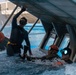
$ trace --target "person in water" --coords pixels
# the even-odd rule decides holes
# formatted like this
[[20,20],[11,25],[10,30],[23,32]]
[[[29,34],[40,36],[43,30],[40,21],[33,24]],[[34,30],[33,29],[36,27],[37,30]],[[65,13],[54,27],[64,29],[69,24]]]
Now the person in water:
[[59,50],[57,46],[55,45],[51,45],[49,50],[48,51],[48,55],[44,56],[41,58],[42,60],[47,59],[51,60],[56,57],[57,58],[64,60],[66,63],[71,64],[72,62],[70,59],[71,53],[71,49],[67,47],[61,50],[62,56],[62,58],[59,57],[57,53],[58,53]]
[[[24,55],[20,57],[23,59],[27,58],[27,60],[31,61],[31,60],[35,60],[35,59],[41,59],[42,62],[42,61],[47,59],[47,60],[52,60],[53,58],[58,57],[57,52],[58,52],[58,47],[56,45],[51,45],[48,51],[48,54],[44,56],[41,57],[31,57],[26,54],[25,54],[25,56]],[[26,51],[26,50],[25,51]],[[26,52],[25,53],[26,53]]]
[[61,65],[62,65],[66,63],[71,64],[72,62],[70,59],[71,53],[71,49],[66,47],[67,48],[65,48],[61,50],[62,56],[62,58],[59,57],[57,53],[58,53],[59,50],[57,46],[55,45],[51,45],[48,51],[48,54],[44,56],[40,57],[31,57],[27,55],[24,57],[28,58],[26,59],[30,61],[34,59],[34,60],[37,59],[41,59],[41,61],[46,60],[51,60],[55,58],[60,59],[59,61],[57,60],[58,61],[54,64]]
[[24,27],[27,23],[27,19],[24,17],[21,18],[19,22],[19,24],[18,26],[17,19],[21,13],[25,11],[26,10],[23,6],[22,8],[13,18],[12,23],[12,27],[10,39],[7,45],[7,55],[11,56],[15,54],[19,53],[20,56],[21,50],[19,49],[24,48],[22,46],[22,42],[25,40],[27,46],[29,51],[29,54],[32,55],[31,49],[30,46],[30,42],[28,37],[28,33],[24,28]]
[[[56,45],[51,45],[49,50],[48,50],[48,55],[41,57],[41,60],[45,60],[48,59],[51,60],[55,58],[57,58],[57,59],[61,59],[61,61],[58,61],[55,64],[57,64],[57,65],[63,65],[64,63],[68,63],[68,64],[74,63],[70,60],[70,56],[71,56],[71,49],[67,47],[61,50],[61,53],[62,53],[62,58],[60,58],[57,53],[58,53],[59,50],[58,48]],[[64,60],[62,61],[62,60]],[[64,61],[64,62],[63,62]]]
[[49,47],[48,54],[45,56],[41,57],[41,61],[42,60],[48,59],[51,60],[56,57],[58,57],[57,52],[58,54],[58,47],[56,45],[52,45]]

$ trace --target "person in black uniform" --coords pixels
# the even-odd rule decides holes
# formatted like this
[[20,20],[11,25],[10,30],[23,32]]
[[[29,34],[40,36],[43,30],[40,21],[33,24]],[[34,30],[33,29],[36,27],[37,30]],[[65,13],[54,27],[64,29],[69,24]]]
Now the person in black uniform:
[[[22,47],[22,42],[25,40],[27,47],[26,45],[26,49],[30,50],[29,51],[29,54],[32,55],[31,49],[30,46],[30,42],[28,36],[28,32],[23,28],[27,23],[27,19],[24,17],[21,18],[19,22],[19,26],[17,23],[17,19],[21,13],[25,11],[26,9],[24,7],[21,9],[22,10],[18,12],[13,18],[12,23],[12,27],[10,39],[7,45],[7,55],[12,56],[17,53],[19,53],[20,55],[21,51],[20,49],[24,47]],[[24,52],[26,52],[25,50]]]

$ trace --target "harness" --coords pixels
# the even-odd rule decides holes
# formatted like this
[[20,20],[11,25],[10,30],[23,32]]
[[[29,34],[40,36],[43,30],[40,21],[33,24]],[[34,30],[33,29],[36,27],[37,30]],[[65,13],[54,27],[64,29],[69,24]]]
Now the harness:
[[13,43],[9,41],[8,41],[7,45],[11,45],[16,47],[23,48],[23,46],[21,45],[16,44],[18,43]]

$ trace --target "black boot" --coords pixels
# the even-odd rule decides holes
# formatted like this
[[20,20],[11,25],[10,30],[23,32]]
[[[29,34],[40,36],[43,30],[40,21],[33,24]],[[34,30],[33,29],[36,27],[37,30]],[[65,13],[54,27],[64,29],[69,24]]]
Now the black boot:
[[24,60],[25,60],[25,58],[27,57],[24,53],[22,57],[19,53],[19,57]]
[[31,58],[27,56],[27,60],[29,61],[33,60]]

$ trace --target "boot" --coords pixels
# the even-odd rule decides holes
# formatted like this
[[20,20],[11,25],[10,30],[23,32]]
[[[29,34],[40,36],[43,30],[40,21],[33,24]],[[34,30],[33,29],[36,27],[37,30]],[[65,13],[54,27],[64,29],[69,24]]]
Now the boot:
[[25,54],[24,54],[21,56],[19,53],[19,57],[24,60],[26,60],[24,59],[28,56]]

